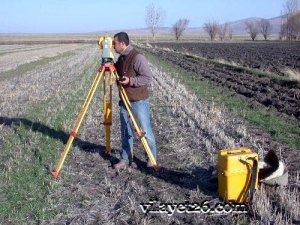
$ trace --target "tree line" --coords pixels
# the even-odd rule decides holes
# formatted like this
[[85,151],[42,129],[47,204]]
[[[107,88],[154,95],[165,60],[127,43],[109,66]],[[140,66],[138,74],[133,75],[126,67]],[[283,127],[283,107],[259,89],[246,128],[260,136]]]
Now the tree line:
[[[283,7],[281,14],[282,21],[280,26],[279,39],[282,40],[300,40],[300,16],[299,5],[297,0],[287,0]],[[260,21],[250,20],[246,21],[244,25],[246,31],[249,35],[253,42],[257,37],[260,33],[266,41],[271,36],[272,26],[269,20],[265,19],[258,20]],[[208,34],[211,40],[215,40],[218,36],[221,41],[227,37],[232,40],[233,34],[233,30],[229,24],[230,23],[220,24],[215,20],[204,23],[203,27],[204,31]],[[146,16],[145,20],[148,28],[150,29],[153,39],[154,39],[158,31],[158,27],[163,23],[165,16],[165,12],[163,9],[155,7],[153,3],[146,8]],[[181,18],[174,23],[171,28],[171,31],[177,41],[182,37],[184,32],[188,27],[190,21],[186,18]]]

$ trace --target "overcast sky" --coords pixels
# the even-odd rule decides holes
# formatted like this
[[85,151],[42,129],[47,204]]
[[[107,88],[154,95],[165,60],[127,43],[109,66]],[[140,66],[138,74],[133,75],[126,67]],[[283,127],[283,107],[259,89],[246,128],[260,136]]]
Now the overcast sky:
[[272,18],[280,15],[286,0],[156,0],[79,0],[0,0],[0,33],[73,33],[119,30],[142,28],[146,27],[145,21],[146,7],[152,3],[157,7],[163,9],[166,13],[164,26],[172,26],[179,18],[185,18],[190,20],[189,27],[199,27],[209,20],[215,20],[221,23],[226,22],[234,21],[250,17]]

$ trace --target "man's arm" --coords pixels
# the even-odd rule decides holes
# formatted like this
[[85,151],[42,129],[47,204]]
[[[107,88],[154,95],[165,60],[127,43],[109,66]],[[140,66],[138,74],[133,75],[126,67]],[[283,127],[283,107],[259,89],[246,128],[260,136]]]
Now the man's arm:
[[130,78],[130,86],[137,87],[149,84],[151,82],[152,78],[152,73],[149,66],[148,61],[144,55],[140,54],[139,54],[135,56],[133,64],[133,69],[134,69],[136,73],[136,77],[134,77]]

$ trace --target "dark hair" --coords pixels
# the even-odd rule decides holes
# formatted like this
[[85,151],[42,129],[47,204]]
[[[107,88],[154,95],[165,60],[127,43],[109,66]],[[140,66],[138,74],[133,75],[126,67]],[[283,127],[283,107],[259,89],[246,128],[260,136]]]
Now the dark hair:
[[119,42],[124,42],[128,47],[129,43],[129,37],[127,33],[125,32],[120,32],[114,35],[114,39],[116,36]]

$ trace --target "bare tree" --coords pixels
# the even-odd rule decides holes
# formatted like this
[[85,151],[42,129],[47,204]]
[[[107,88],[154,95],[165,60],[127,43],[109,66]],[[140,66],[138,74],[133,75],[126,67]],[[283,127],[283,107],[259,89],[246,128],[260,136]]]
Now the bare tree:
[[216,35],[218,32],[219,26],[217,22],[215,21],[211,21],[204,24],[204,29],[208,34],[210,37],[211,41],[213,41],[215,39]]
[[233,35],[233,31],[232,27],[228,25],[228,35],[230,40],[232,40]]
[[279,40],[284,40],[286,37],[286,22],[283,22],[282,20],[279,33]]
[[297,13],[293,13],[288,19],[287,23],[286,24],[287,29],[288,27],[288,32],[287,34],[288,40],[300,40],[300,12],[295,12]]
[[254,41],[257,36],[258,32],[259,34],[258,29],[258,27],[256,22],[252,21],[248,21],[244,24],[246,25],[246,30],[250,35],[251,39]]
[[286,38],[284,39],[291,40],[297,39],[298,35],[299,37],[298,31],[299,33],[298,29],[299,19],[297,15],[298,14],[297,12],[299,8],[299,5],[297,0],[287,0],[285,4],[283,6],[283,10],[282,14],[285,16],[282,16],[283,19],[281,23],[281,29],[279,34],[280,38],[281,39]]
[[270,21],[266,19],[261,19],[259,23],[260,31],[266,41],[270,35],[271,31],[271,27],[272,29]]
[[226,23],[222,25],[219,25],[218,33],[219,35],[220,40],[223,41],[225,38],[228,28],[228,23]]
[[284,14],[288,15],[286,16],[288,17],[292,15],[293,13],[297,12],[297,11],[299,7],[298,1],[296,0],[287,0],[285,4],[283,6],[283,10]]
[[158,8],[152,3],[150,5],[146,7],[146,14],[145,21],[148,28],[150,28],[151,33],[154,40],[156,34],[158,30],[158,26],[161,25],[162,25],[164,19],[165,13],[164,9]]
[[180,40],[179,39],[182,35],[183,33],[186,29],[189,23],[189,20],[187,19],[179,19],[172,27],[172,32],[174,33],[176,40]]

